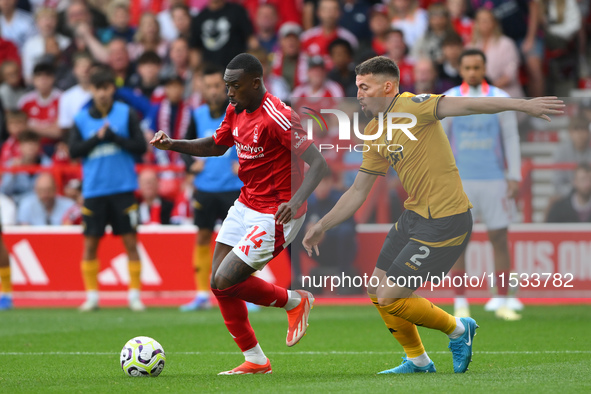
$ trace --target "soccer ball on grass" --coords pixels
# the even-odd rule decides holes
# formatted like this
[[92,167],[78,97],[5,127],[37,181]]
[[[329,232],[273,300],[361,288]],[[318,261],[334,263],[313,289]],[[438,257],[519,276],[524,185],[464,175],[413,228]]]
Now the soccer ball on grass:
[[155,377],[159,375],[164,368],[166,358],[163,347],[157,341],[152,338],[143,336],[138,336],[128,341],[124,346],[121,352],[120,359],[120,363],[121,367],[126,374],[133,377],[144,376],[150,376]]

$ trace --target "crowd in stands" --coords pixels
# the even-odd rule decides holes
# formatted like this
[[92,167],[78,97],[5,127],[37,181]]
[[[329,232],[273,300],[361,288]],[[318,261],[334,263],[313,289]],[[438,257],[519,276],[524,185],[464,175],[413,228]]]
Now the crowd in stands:
[[[191,122],[192,111],[203,103],[202,73],[206,66],[224,67],[234,56],[244,51],[254,54],[263,64],[266,89],[284,101],[311,98],[333,99],[356,96],[354,65],[378,54],[396,60],[401,72],[400,90],[415,93],[441,93],[461,83],[458,58],[465,48],[479,48],[487,55],[487,80],[513,97],[561,95],[575,87],[591,89],[589,61],[590,1],[567,0],[147,0],[0,0],[0,166],[2,170],[0,196],[3,224],[79,224],[81,215],[80,178],[71,175],[55,175],[54,166],[72,164],[68,149],[68,134],[78,112],[91,101],[89,77],[95,69],[107,66],[116,74],[118,100],[128,103],[136,112],[147,141],[160,129],[174,138],[185,138]],[[140,223],[191,223],[191,175],[172,171],[170,167],[186,165],[178,154],[150,149],[136,163],[163,167],[167,170],[144,169],[139,173]],[[550,208],[548,221],[556,221],[558,209],[571,209],[570,218],[591,221],[591,185],[589,167],[591,160],[589,111],[580,110],[569,127],[570,139],[556,150],[555,162],[580,162],[576,171],[556,171],[556,205]],[[387,221],[396,220],[404,197],[398,181],[388,178],[385,185],[396,204],[388,208]],[[330,158],[331,165],[358,164],[359,160],[344,154]],[[334,183],[335,191],[350,186],[351,178],[346,170]],[[380,213],[364,214],[368,220],[375,220]],[[33,165],[48,169],[31,171]]]

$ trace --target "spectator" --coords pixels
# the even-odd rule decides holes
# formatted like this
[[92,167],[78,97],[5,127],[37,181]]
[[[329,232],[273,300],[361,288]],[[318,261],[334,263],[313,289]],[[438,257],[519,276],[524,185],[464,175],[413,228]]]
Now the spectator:
[[345,93],[345,97],[356,97],[357,93],[357,87],[355,83],[356,79],[355,66],[353,59],[354,54],[353,49],[348,41],[339,38],[333,41],[329,46],[329,51],[333,67],[328,74],[328,78],[333,81],[339,83]]
[[161,33],[161,37],[165,40],[169,42],[173,41],[179,37],[179,31],[177,28],[172,15],[177,8],[182,9],[182,14],[186,11],[189,16],[189,35],[184,38],[189,38],[190,34],[190,10],[186,4],[185,0],[171,0],[167,9],[162,10],[157,16],[158,21],[160,26]]
[[420,94],[440,94],[453,86],[445,84],[438,78],[437,70],[432,60],[428,58],[422,58],[417,60],[414,66],[414,89],[412,89],[412,93],[419,95]]
[[157,19],[155,15],[151,13],[146,13],[141,16],[139,25],[133,41],[128,46],[128,50],[130,58],[134,62],[140,55],[147,51],[154,51],[162,58],[166,57],[168,50],[168,43],[160,36],[160,27]]
[[137,72],[130,78],[129,85],[139,91],[153,103],[160,102],[163,98],[163,89],[159,87],[160,78],[159,78],[162,67],[162,59],[155,51],[146,51],[140,55],[137,61]]
[[[18,135],[18,149],[20,155],[8,161],[5,165],[6,167],[31,166],[50,166],[52,163],[50,158],[42,153],[39,136],[35,133],[31,131],[24,131]],[[37,176],[35,172],[7,172],[2,175],[2,180],[0,188],[0,192],[10,197],[18,204],[28,194],[33,192],[35,180]]]
[[200,64],[202,59],[220,67],[225,67],[231,59],[240,53],[245,52],[247,48],[247,44],[253,35],[253,27],[246,11],[242,6],[222,0],[209,0],[208,6],[193,19],[191,27],[191,48],[194,50],[192,64],[195,67]]
[[[181,139],[186,135],[191,119],[191,109],[187,102],[183,100],[184,88],[184,80],[179,76],[171,76],[163,81],[165,95],[163,100],[159,103],[154,105],[149,118],[150,126],[150,130],[154,133],[161,130],[172,138]],[[164,151],[149,147],[150,152],[153,156],[151,163],[158,164],[165,166],[171,164],[182,164],[179,153],[172,151]]]
[[392,29],[387,33],[386,40],[386,51],[385,56],[396,62],[397,65],[400,71],[400,91],[412,91],[414,84],[414,63],[412,59],[408,57],[408,48],[405,43],[404,38],[404,33],[400,30],[396,29]]
[[329,55],[329,44],[337,38],[348,40],[353,48],[357,50],[358,44],[357,38],[352,33],[338,25],[339,20],[341,15],[339,2],[336,0],[320,0],[318,6],[317,15],[319,19],[319,25],[311,29],[304,32],[301,37],[302,43],[302,50],[306,56],[310,57],[317,56],[322,56],[328,65],[328,68],[332,68]]
[[[475,10],[487,9],[497,18],[500,25],[500,31],[514,42],[521,57],[525,60],[528,82],[528,95],[532,97],[543,96],[545,89],[545,82],[542,68],[544,57],[544,46],[542,38],[538,36],[540,16],[540,2],[536,0],[471,0],[467,3]],[[499,53],[499,56],[507,56],[507,53]],[[500,87],[493,79],[495,86]],[[489,58],[487,51],[485,52]]]
[[116,87],[129,86],[129,79],[132,74],[132,67],[126,43],[120,39],[113,39],[108,46],[108,59],[107,63],[114,73],[116,78]]
[[158,176],[156,172],[152,170],[143,170],[139,175],[139,180],[138,178],[140,199],[139,210],[139,223],[144,225],[149,224],[170,224],[171,214],[173,207],[173,202],[159,196],[158,189]]
[[[176,32],[176,36],[172,39],[183,38],[189,40],[191,36],[191,16],[189,8],[183,4],[179,4],[171,8],[171,14],[172,22]],[[173,40],[168,40],[164,39],[167,41],[171,41]]]
[[455,34],[448,12],[443,4],[430,4],[428,11],[428,28],[424,35],[418,40],[413,48],[412,53],[412,58],[428,57],[439,66],[443,61],[442,42],[449,34]]
[[27,39],[33,36],[37,33],[33,17],[27,12],[20,9],[16,8],[16,0],[2,0],[0,3],[0,32],[2,33],[2,37],[6,40],[12,41],[17,47],[21,51]]
[[90,72],[92,65],[92,59],[88,53],[84,52],[80,52],[75,55],[73,60],[74,64],[72,71],[78,83],[74,86],[62,93],[59,100],[58,111],[58,126],[63,132],[73,126],[74,122],[74,118],[81,108],[87,104],[91,100],[90,85]]
[[261,63],[263,67],[263,78],[266,89],[273,95],[285,102],[289,102],[291,99],[291,91],[287,83],[284,78],[273,74],[272,71],[269,53],[262,48],[249,51],[249,53],[256,57]]
[[392,15],[391,24],[392,28],[398,29],[403,32],[407,47],[412,48],[417,41],[423,36],[427,29],[428,25],[428,15],[426,11],[419,6],[419,2],[416,0],[390,0],[390,14]]
[[89,5],[86,0],[70,0],[65,11],[58,16],[58,31],[62,34],[74,39],[77,27],[82,24],[88,25],[92,29],[96,29],[106,27],[109,25],[106,17],[100,10]]
[[0,98],[3,107],[6,111],[18,109],[18,103],[20,99],[25,93],[26,91],[22,83],[21,68],[18,62],[11,60],[5,60],[0,67],[0,72],[3,82],[0,86]]
[[33,68],[47,52],[48,46],[52,45],[55,41],[60,51],[64,50],[70,45],[71,41],[68,37],[56,33],[57,21],[57,13],[54,9],[48,8],[39,8],[35,16],[39,34],[31,37],[25,42],[22,50],[23,74],[26,81],[29,86],[32,82]]
[[107,7],[107,12],[109,23],[109,27],[97,30],[97,37],[102,44],[108,44],[113,38],[119,38],[124,40],[128,43],[132,42],[136,31],[134,28],[129,25],[130,19],[129,7],[127,1],[115,0],[110,3]]
[[305,59],[300,50],[301,46],[300,37],[302,30],[300,26],[291,22],[282,25],[279,30],[279,50],[274,53],[272,66],[273,74],[284,78],[292,91],[297,86],[306,81],[306,68]]
[[579,164],[574,173],[574,178],[572,182],[572,190],[571,194],[553,203],[548,213],[547,222],[559,223],[557,222],[571,223],[580,222],[591,223],[591,167],[587,164]]
[[183,97],[187,98],[191,95],[192,85],[192,78],[193,72],[190,66],[190,60],[189,43],[185,38],[179,37],[171,42],[169,47],[168,62],[162,67],[161,74],[164,78],[172,76],[179,76],[185,80],[185,89]]
[[459,73],[460,65],[460,56],[463,50],[463,45],[462,38],[454,32],[446,36],[441,44],[442,46],[443,62],[438,65],[438,74],[440,79],[443,83],[455,86],[462,83],[462,79]]
[[6,126],[9,137],[2,145],[0,162],[2,166],[7,165],[9,161],[20,157],[19,144],[19,135],[26,130],[27,124],[27,115],[25,112],[17,110],[6,111]]
[[520,61],[518,49],[515,44],[511,39],[503,34],[495,16],[492,11],[485,9],[480,9],[476,15],[473,33],[473,40],[470,46],[481,50],[485,53],[487,60],[487,76],[493,85],[505,91],[512,97],[523,97],[524,93],[519,82],[519,65]]
[[271,53],[276,50],[276,47],[278,43],[277,29],[278,19],[278,15],[277,10],[274,5],[264,3],[259,6],[256,14],[255,23],[256,38],[260,47],[262,47],[267,53]]
[[54,88],[55,78],[55,66],[45,63],[38,63],[33,70],[33,80],[34,90],[24,95],[18,102],[19,109],[27,113],[28,119],[28,128],[42,137],[42,145],[45,152],[50,156],[53,154],[54,145],[62,136],[62,131],[57,123],[59,102],[61,91]]
[[341,15],[339,25],[352,33],[358,40],[361,44],[368,45],[370,42],[373,34],[369,28],[368,16],[371,10],[371,2],[366,0],[345,0],[342,2]]
[[[326,67],[322,56],[312,56],[308,62],[308,81],[307,83],[296,88],[293,92],[292,97],[302,98],[304,102],[308,98],[337,98],[344,97],[344,91],[338,83],[327,79]],[[298,103],[298,107],[302,106],[301,99]]]
[[[591,128],[590,130],[591,121],[581,117],[574,117],[569,124],[569,140],[561,143],[554,152],[554,163],[578,163],[591,164],[591,152],[590,139]],[[572,171],[562,170],[556,170],[554,177],[555,193],[560,196],[565,196],[569,194],[572,188],[573,176]]]
[[30,194],[23,198],[19,204],[17,218],[18,223],[22,225],[61,225],[63,217],[66,211],[74,205],[74,201],[62,196],[57,195],[57,189],[54,177],[51,173],[42,173],[36,178],[34,189],[34,193]]
[[96,253],[107,224],[111,224],[114,235],[121,235],[129,259],[130,289],[128,296],[129,305],[132,310],[140,311],[146,309],[140,299],[140,284],[141,265],[137,248],[136,226],[137,222],[137,202],[133,193],[137,188],[137,175],[135,171],[134,155],[143,155],[146,150],[146,142],[139,126],[139,120],[133,110],[124,103],[114,101],[115,87],[115,76],[108,70],[100,70],[91,74],[91,90],[93,99],[90,105],[82,109],[75,118],[75,124],[70,132],[69,141],[71,158],[82,158],[84,209],[84,246],[82,270],[87,296],[85,303],[80,307],[80,311],[92,311],[98,308],[99,300],[97,275],[100,266]]
[[447,0],[445,4],[450,17],[452,25],[455,31],[461,38],[464,44],[468,44],[472,40],[472,35],[473,21],[466,14],[466,0]]
[[566,49],[568,45],[574,38],[581,26],[582,20],[582,15],[576,0],[545,0],[540,2],[542,8],[540,13],[543,27],[545,31],[544,43],[548,49]]
[[386,47],[386,40],[388,33],[391,29],[389,18],[387,12],[387,8],[381,5],[375,5],[370,14],[369,26],[372,33],[371,49],[375,55],[384,55],[387,50]]

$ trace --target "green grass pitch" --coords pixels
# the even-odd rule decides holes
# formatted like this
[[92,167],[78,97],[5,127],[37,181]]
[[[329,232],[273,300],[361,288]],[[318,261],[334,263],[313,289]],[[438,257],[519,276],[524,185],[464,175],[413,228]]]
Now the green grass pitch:
[[[123,309],[104,309],[95,313],[83,314],[67,309],[19,309],[0,314],[0,392],[92,392],[251,392],[256,391],[279,392],[447,392],[451,393],[530,392],[591,392],[591,308],[587,306],[547,306],[527,307],[520,322],[504,322],[483,311],[481,306],[472,306],[474,317],[480,326],[474,341],[474,357],[468,373],[454,374],[446,336],[436,331],[420,328],[424,344],[439,371],[435,374],[395,375],[375,375],[379,371],[399,365],[403,351],[386,329],[378,314],[368,302],[368,306],[318,306],[312,311],[308,335],[292,349],[285,346],[286,318],[284,310],[268,309],[251,315],[251,321],[262,347],[272,362],[273,374],[249,376],[216,376],[217,372],[237,366],[244,360],[223,324],[219,310],[194,313],[181,313],[174,309],[151,309],[144,313],[133,313]],[[166,367],[158,378],[129,378],[119,367],[119,352],[127,340],[140,335],[151,336],[163,344],[167,357]]]

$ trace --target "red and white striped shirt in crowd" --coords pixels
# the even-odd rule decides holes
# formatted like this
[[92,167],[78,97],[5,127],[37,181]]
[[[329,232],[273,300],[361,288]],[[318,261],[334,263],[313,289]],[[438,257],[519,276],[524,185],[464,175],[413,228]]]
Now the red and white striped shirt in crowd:
[[47,98],[43,99],[36,90],[30,92],[21,97],[18,103],[18,108],[26,113],[30,122],[32,121],[40,125],[47,124],[54,124],[57,122],[58,114],[59,100],[61,93],[61,91],[57,89],[53,89]]

